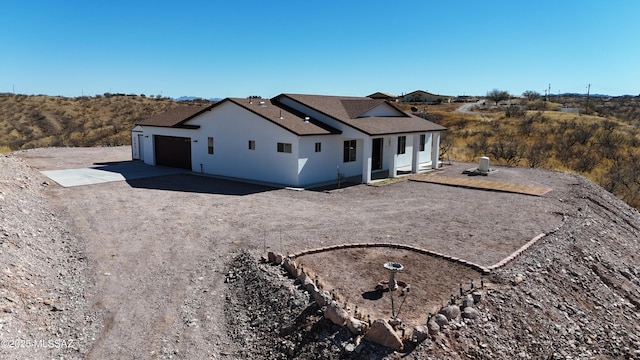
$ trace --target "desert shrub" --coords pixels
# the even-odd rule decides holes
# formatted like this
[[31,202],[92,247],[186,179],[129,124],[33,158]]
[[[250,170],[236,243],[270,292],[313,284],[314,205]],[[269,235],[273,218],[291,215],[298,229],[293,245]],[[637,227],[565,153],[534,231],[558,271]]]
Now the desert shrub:
[[526,145],[518,140],[516,136],[507,136],[503,137],[500,137],[496,140],[490,143],[488,149],[489,154],[500,163],[510,166],[517,166],[525,155],[526,149]]
[[553,149],[553,145],[542,138],[540,138],[530,146],[527,147],[525,155],[529,166],[533,168],[538,167],[543,167],[547,163]]

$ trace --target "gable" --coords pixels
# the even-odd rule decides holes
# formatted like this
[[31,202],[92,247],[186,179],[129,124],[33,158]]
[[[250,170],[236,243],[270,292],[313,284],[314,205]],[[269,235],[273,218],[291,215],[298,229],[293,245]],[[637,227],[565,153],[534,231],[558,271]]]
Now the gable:
[[396,108],[392,106],[387,103],[382,103],[367,111],[363,113],[358,116],[359,118],[366,117],[406,117],[407,115],[403,112],[400,111]]

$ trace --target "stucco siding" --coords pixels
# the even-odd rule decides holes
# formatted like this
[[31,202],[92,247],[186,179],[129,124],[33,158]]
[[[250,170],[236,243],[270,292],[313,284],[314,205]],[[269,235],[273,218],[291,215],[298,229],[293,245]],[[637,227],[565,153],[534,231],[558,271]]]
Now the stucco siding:
[[[189,121],[188,124],[200,126],[192,152],[194,171],[201,171],[209,174],[296,186],[299,184],[297,175],[299,145],[297,136],[255,114],[249,112],[232,103],[225,103]],[[291,153],[277,151],[278,143],[291,144]],[[208,153],[208,137],[213,137],[214,150],[212,155]],[[255,149],[249,149],[249,141],[254,141]]]

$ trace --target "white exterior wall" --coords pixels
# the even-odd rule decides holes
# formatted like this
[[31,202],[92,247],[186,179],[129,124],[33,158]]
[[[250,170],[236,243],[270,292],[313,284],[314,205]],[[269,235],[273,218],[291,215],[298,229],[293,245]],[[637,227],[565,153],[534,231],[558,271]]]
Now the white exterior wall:
[[425,150],[420,152],[419,153],[419,162],[422,163],[427,163],[431,162],[431,151],[432,145],[433,133],[426,133],[425,146]]
[[406,145],[404,154],[397,154],[397,146],[391,149],[396,155],[396,166],[399,167],[410,166],[412,161],[413,147],[413,135],[409,134],[403,135],[395,135],[398,137],[402,136],[406,136]]
[[[192,160],[194,171],[202,171],[209,174],[295,186],[299,186],[298,175],[298,164],[299,142],[298,136],[230,102],[215,107],[212,111],[204,113],[186,123],[193,125],[201,126],[192,139],[198,142],[192,144]],[[292,144],[292,153],[283,153],[277,152],[277,142]],[[208,154],[208,139],[211,135],[214,139],[214,155]],[[255,150],[250,150],[248,146],[249,139],[255,141]]]
[[[332,127],[342,131],[342,133],[335,145],[335,153],[336,151],[335,164],[331,167],[345,177],[349,177],[362,175],[363,158],[367,157],[371,158],[371,154],[363,154],[364,145],[363,140],[366,139],[370,141],[369,136],[361,132],[331,118],[319,112],[302,105],[299,103],[288,98],[282,98],[280,101],[284,104],[304,113],[306,115],[319,120]],[[344,141],[349,140],[356,140],[356,161],[343,163],[343,155]]]
[[142,136],[144,135],[142,127],[136,125],[131,133],[131,141],[132,159],[135,160],[143,159],[144,154],[141,154],[140,139],[143,142],[144,137]]
[[[342,157],[342,144],[338,136],[332,135],[327,136],[306,136],[300,138],[299,145],[298,173],[300,186],[336,181],[337,179],[337,161],[341,161]],[[321,152],[315,152],[315,143],[321,143]]]

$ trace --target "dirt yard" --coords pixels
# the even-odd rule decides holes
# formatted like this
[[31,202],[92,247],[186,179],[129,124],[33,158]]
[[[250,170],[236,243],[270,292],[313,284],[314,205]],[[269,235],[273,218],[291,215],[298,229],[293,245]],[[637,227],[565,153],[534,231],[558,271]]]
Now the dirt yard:
[[[59,211],[72,219],[73,230],[81,239],[94,291],[86,296],[93,309],[104,314],[104,326],[87,354],[87,358],[144,358],[173,355],[189,358],[234,358],[235,345],[230,339],[224,322],[225,266],[238,250],[247,250],[258,256],[270,251],[289,253],[322,246],[362,242],[385,242],[407,244],[465,259],[484,266],[493,265],[539,234],[559,227],[567,208],[564,202],[571,184],[548,172],[525,169],[498,168],[497,172],[483,179],[554,189],[541,197],[518,194],[478,190],[404,180],[381,186],[360,185],[328,191],[293,191],[185,174],[68,188],[52,184],[45,190]],[[458,288],[458,283],[471,277],[468,269],[441,264],[422,255],[390,252],[370,256],[355,250],[322,255],[304,260],[330,284],[353,300],[379,280],[382,261],[398,261],[408,266],[399,278],[415,285],[424,280],[448,282],[440,294],[421,285],[411,290],[422,291],[441,299]],[[16,154],[37,170],[87,167],[99,162],[130,161],[130,147],[84,149],[42,149],[20,152]],[[458,164],[445,167],[434,175],[459,176],[471,164]]]

